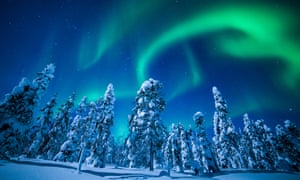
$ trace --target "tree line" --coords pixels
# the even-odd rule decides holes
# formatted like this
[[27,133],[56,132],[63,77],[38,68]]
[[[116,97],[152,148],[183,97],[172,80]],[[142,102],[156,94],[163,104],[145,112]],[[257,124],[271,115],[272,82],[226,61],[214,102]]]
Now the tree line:
[[172,124],[170,132],[165,126],[160,115],[166,107],[166,103],[162,95],[162,84],[157,80],[150,78],[143,83],[137,93],[135,100],[135,105],[128,117],[128,128],[129,132],[123,143],[117,145],[110,131],[113,124],[115,95],[113,85],[109,84],[103,96],[96,101],[89,101],[87,97],[83,97],[77,106],[74,104],[75,92],[58,108],[57,113],[53,113],[56,106],[56,96],[55,94],[41,110],[41,115],[35,119],[34,115],[35,109],[46,90],[50,82],[54,77],[55,65],[49,63],[44,70],[38,73],[36,78],[31,82],[25,77],[0,103],[0,158],[23,157],[68,162],[78,162],[79,172],[84,162],[90,166],[104,168],[106,163],[133,168],[149,168],[152,172],[153,168],[159,168],[181,172],[192,170],[195,174],[214,173],[226,168],[239,168],[294,171],[300,171],[300,142],[299,130],[293,122],[286,120],[283,125],[277,125],[274,134],[263,120],[252,121],[246,113],[243,118],[244,128],[237,132],[232,121],[228,116],[227,104],[221,93],[216,87],[211,88],[215,103],[215,112],[213,118],[214,135],[211,141],[207,137],[204,124],[204,115],[200,112],[196,112],[193,116],[195,128],[190,127],[186,129],[180,124]]

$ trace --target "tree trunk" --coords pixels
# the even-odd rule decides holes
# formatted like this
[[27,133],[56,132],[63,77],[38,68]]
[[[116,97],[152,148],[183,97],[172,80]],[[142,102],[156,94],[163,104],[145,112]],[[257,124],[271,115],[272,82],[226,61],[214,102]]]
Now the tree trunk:
[[150,146],[150,171],[153,171],[154,170],[153,165],[154,159],[153,146],[152,141],[151,139]]
[[78,165],[77,172],[80,173],[82,165],[83,160],[84,162],[85,156],[85,152],[86,146],[84,145],[82,150],[81,151],[79,160]]

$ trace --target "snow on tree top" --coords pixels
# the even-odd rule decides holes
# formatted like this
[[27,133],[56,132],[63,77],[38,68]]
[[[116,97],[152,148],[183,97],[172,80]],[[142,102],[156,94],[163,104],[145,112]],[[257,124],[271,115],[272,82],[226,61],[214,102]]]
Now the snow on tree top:
[[111,99],[111,103],[114,103],[115,101],[114,90],[113,85],[111,82],[107,87],[106,91],[105,92],[104,99],[107,100]]
[[144,92],[148,92],[151,88],[151,87],[156,86],[159,82],[158,81],[151,78],[149,78],[149,80],[144,81],[144,82],[141,87],[140,90],[140,91]]
[[199,125],[203,123],[203,119],[204,115],[202,112],[197,112],[193,115],[193,119],[196,125]]
[[30,81],[26,78],[21,78],[23,79],[19,82],[18,86],[17,86],[13,89],[12,94],[18,94],[22,92],[24,88],[24,87],[29,86],[30,86]]
[[52,64],[48,64],[44,70],[43,72],[47,72],[51,74],[53,74],[55,71],[56,66],[55,65],[51,63]]
[[220,93],[216,86],[213,86],[212,89],[213,94],[220,94]]
[[193,117],[193,119],[197,119],[204,116],[205,115],[201,112],[196,112]]

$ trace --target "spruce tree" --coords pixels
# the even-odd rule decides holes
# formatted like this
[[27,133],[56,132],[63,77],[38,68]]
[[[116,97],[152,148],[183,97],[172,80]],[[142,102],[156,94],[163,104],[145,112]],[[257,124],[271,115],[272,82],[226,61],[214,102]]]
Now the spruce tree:
[[190,169],[192,164],[193,159],[192,148],[192,138],[193,132],[191,127],[190,126],[188,130],[181,131],[180,137],[181,147],[181,156],[184,169]]
[[133,108],[132,113],[129,117],[129,136],[126,143],[128,147],[128,157],[130,161],[130,167],[140,167],[142,166],[150,168],[150,171],[153,171],[154,167],[154,160],[156,155],[162,153],[157,153],[162,150],[162,147],[166,133],[165,126],[164,126],[160,117],[161,112],[165,109],[165,102],[161,94],[162,84],[158,81],[150,78],[150,79],[145,81],[137,93],[136,100],[136,106]]
[[4,119],[13,118],[24,124],[28,124],[32,123],[33,112],[38,103],[42,96],[45,92],[51,80],[54,78],[55,66],[54,64],[50,64],[42,71],[37,73],[37,77],[31,82],[26,78],[23,78],[20,82],[18,86],[15,87],[11,93],[6,95],[4,101],[0,103],[0,119]]
[[56,104],[56,95],[51,98],[51,99],[46,105],[46,106],[41,109],[42,113],[41,117],[38,118],[38,129],[36,133],[35,134],[34,139],[28,150],[27,155],[28,157],[32,158],[36,157],[41,147],[43,141],[44,142],[48,137],[48,133],[53,123],[53,120],[54,108]]
[[17,156],[24,152],[29,145],[31,141],[30,136],[30,128],[33,124],[33,113],[35,108],[36,108],[41,97],[45,92],[50,82],[54,78],[55,66],[52,64],[48,64],[44,70],[38,73],[36,78],[31,82],[26,78],[23,78],[18,85],[13,89],[11,93],[7,94],[2,102],[0,102],[0,130],[1,128],[0,137],[0,157],[8,158],[10,156]]
[[109,84],[104,95],[103,101],[99,103],[100,109],[98,110],[100,110],[99,114],[100,114],[99,120],[96,127],[97,135],[95,143],[92,146],[92,151],[90,159],[89,157],[89,162],[92,166],[97,167],[104,168],[105,166],[106,155],[107,153],[109,142],[111,127],[113,125],[114,113],[114,106],[115,98],[113,86],[112,84]]
[[276,148],[278,153],[279,167],[281,169],[291,171],[295,171],[299,172],[300,170],[300,131],[294,123],[289,120],[285,120],[287,121],[284,121],[284,126],[278,124],[276,127],[276,131],[277,139]]
[[70,127],[70,130],[67,135],[67,140],[61,145],[60,150],[56,155],[55,154],[54,160],[59,161],[73,162],[77,162],[79,158],[79,154],[80,148],[79,148],[81,140],[81,136],[83,135],[85,128],[86,124],[85,123],[85,119],[87,115],[88,105],[88,101],[86,96],[84,96],[81,100],[78,107],[76,111],[76,115],[73,120]]
[[179,124],[177,127],[175,124],[172,124],[171,131],[167,140],[166,145],[164,148],[165,158],[166,156],[168,168],[169,169],[175,168],[177,172],[183,172],[182,152],[181,147],[181,142],[180,135],[183,130],[184,132],[183,126]]
[[218,165],[216,160],[212,152],[211,146],[206,136],[204,125],[204,118],[203,113],[199,112],[196,112],[193,117],[193,119],[195,123],[197,129],[195,130],[194,145],[193,149],[194,155],[194,160],[198,162],[200,165],[203,174],[204,173],[214,173],[219,171]]
[[255,133],[252,142],[252,148],[253,150],[256,163],[256,168],[270,170],[275,169],[276,165],[277,158],[275,152],[274,141],[273,136],[269,129],[266,125],[264,121],[265,120],[257,120],[255,123]]
[[42,145],[40,150],[40,154],[44,159],[53,160],[55,155],[59,152],[60,148],[61,145],[66,141],[67,137],[67,133],[69,130],[71,115],[72,108],[74,107],[74,102],[75,94],[73,93],[63,105],[59,108],[55,118],[54,121],[52,128],[49,130],[48,134],[48,138],[44,140],[43,145]]
[[254,154],[253,149],[253,141],[255,137],[255,126],[253,121],[249,118],[248,114],[244,114],[243,119],[244,126],[240,140],[239,149],[240,152],[243,160],[244,162],[245,168],[250,168],[252,169],[256,167],[256,163]]
[[218,159],[218,163],[220,167],[225,168],[239,168],[243,167],[241,155],[239,154],[238,147],[239,137],[235,130],[235,129],[232,122],[227,116],[228,111],[227,110],[227,105],[220,92],[216,87],[213,87],[212,90],[215,102],[215,106],[216,110],[214,114],[214,135],[213,139]]
[[92,148],[93,144],[95,144],[97,136],[97,130],[96,132],[97,123],[99,119],[99,115],[97,111],[97,104],[94,101],[90,102],[90,107],[88,115],[86,117],[84,122],[86,130],[85,128],[83,131],[84,132],[81,137],[80,150],[80,154],[78,166],[78,172],[80,172],[81,171],[82,163],[84,163],[86,159],[86,158],[90,156],[92,152]]

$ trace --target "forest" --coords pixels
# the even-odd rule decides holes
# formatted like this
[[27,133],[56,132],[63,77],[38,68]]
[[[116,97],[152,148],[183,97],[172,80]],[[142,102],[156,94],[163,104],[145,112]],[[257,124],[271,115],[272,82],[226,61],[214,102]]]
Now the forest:
[[193,115],[194,127],[187,128],[180,124],[173,124],[169,131],[164,124],[161,115],[167,104],[162,95],[162,83],[151,78],[143,82],[134,100],[135,104],[128,116],[128,134],[123,143],[116,143],[110,129],[114,124],[114,103],[116,99],[113,85],[109,83],[103,96],[96,101],[89,101],[88,97],[82,97],[79,104],[75,104],[76,94],[71,94],[57,109],[56,94],[52,97],[44,107],[38,107],[40,102],[54,76],[55,70],[55,64],[48,64],[32,81],[23,77],[20,82],[10,93],[6,94],[0,104],[0,159],[10,159],[16,157],[34,159],[40,159],[67,162],[77,162],[79,172],[83,163],[93,167],[105,168],[106,164],[112,164],[116,166],[134,168],[148,168],[152,172],[155,168],[166,169],[169,174],[171,170],[184,173],[187,169],[193,171],[195,175],[202,174],[216,173],[224,169],[242,169],[273,170],[293,172],[300,172],[300,131],[292,121],[286,119],[282,124],[278,124],[274,132],[262,119],[253,121],[248,114],[244,114],[243,121],[244,127],[237,131],[228,114],[226,101],[216,86],[212,87],[212,93],[215,103],[215,110],[213,118],[213,138],[209,140],[204,123],[204,116],[202,112],[197,112]]

